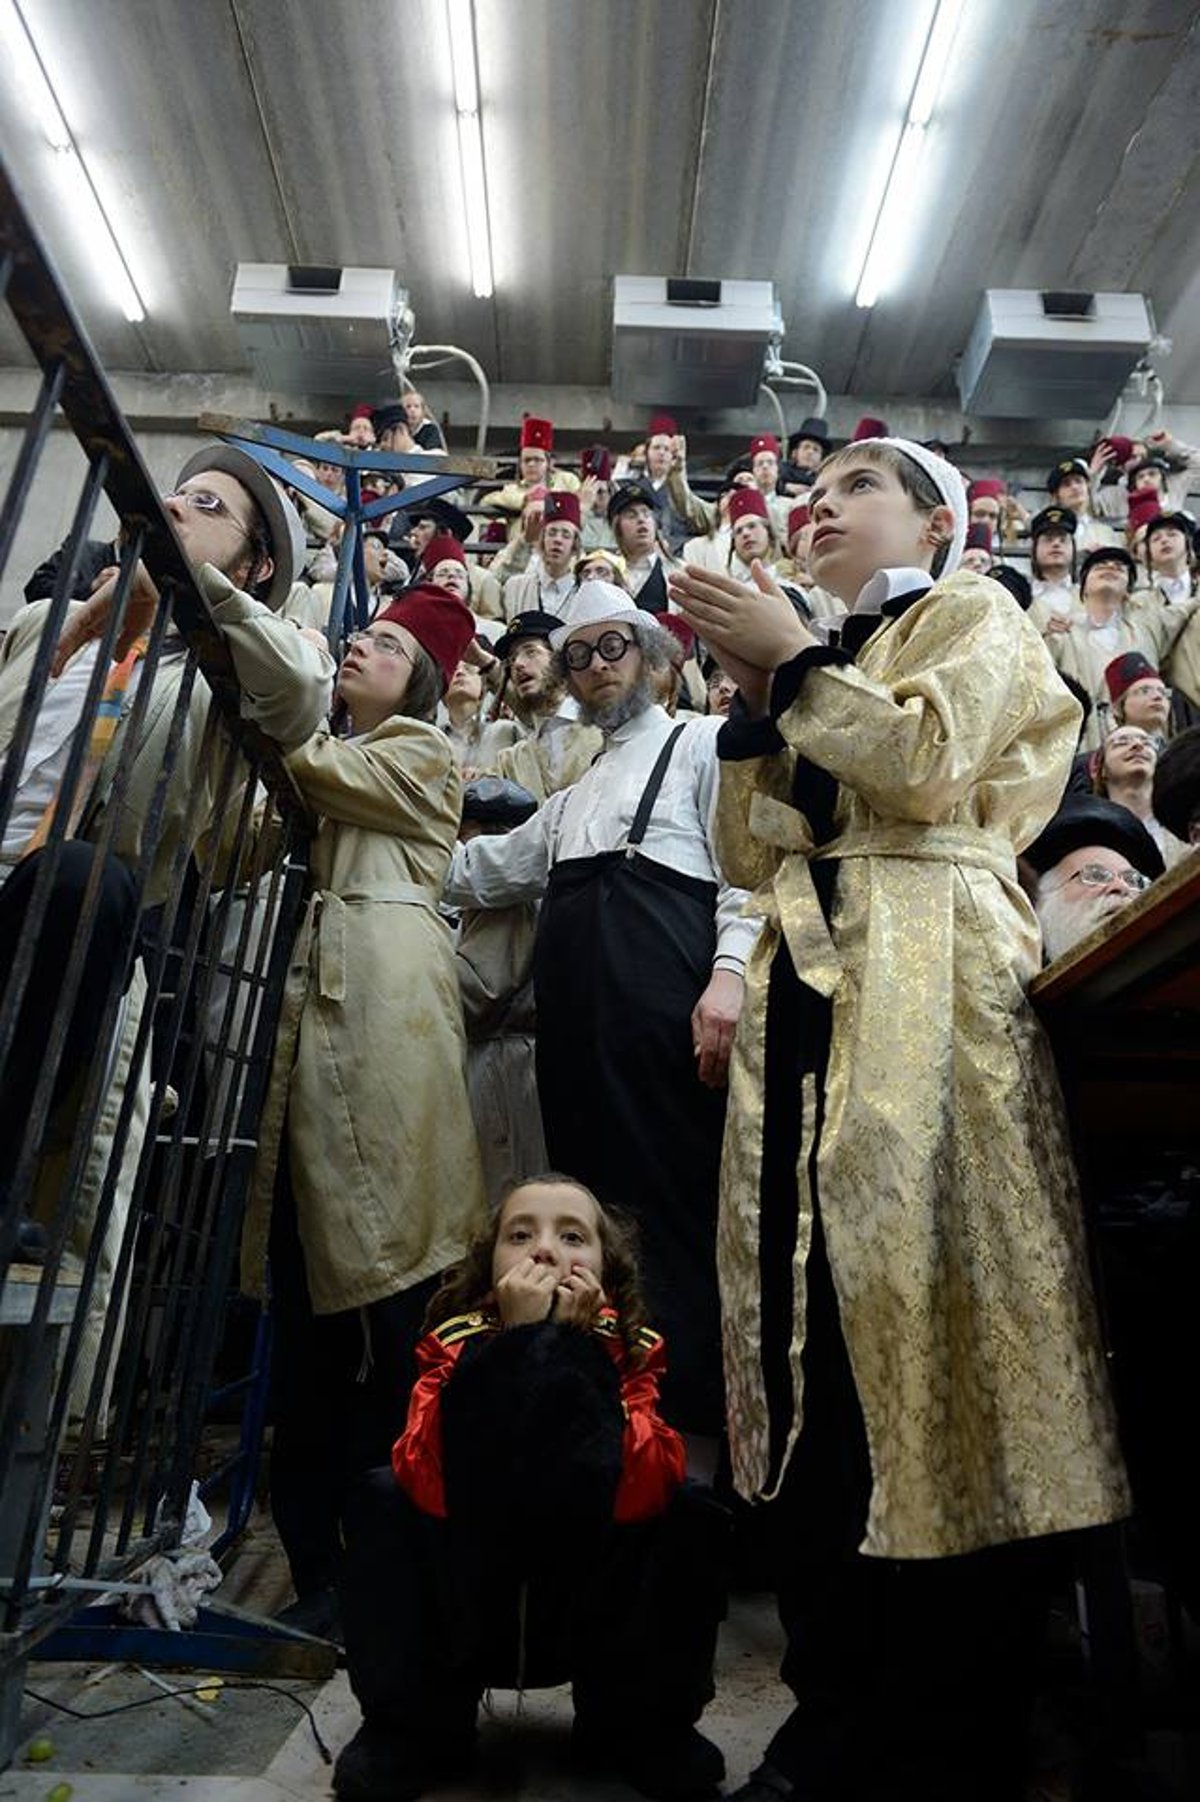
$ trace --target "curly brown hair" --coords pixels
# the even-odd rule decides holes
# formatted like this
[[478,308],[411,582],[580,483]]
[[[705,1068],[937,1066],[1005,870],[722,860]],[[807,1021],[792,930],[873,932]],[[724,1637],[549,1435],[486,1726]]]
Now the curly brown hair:
[[638,1240],[635,1222],[616,1210],[606,1210],[586,1184],[562,1172],[547,1169],[512,1182],[503,1190],[489,1224],[469,1245],[462,1259],[446,1272],[426,1311],[424,1330],[429,1332],[452,1316],[489,1308],[492,1292],[492,1260],[505,1205],[514,1193],[528,1187],[566,1185],[588,1198],[595,1206],[602,1253],[602,1280],[606,1301],[617,1312],[619,1336],[630,1362],[641,1362],[646,1355],[638,1334],[649,1325],[638,1272]]

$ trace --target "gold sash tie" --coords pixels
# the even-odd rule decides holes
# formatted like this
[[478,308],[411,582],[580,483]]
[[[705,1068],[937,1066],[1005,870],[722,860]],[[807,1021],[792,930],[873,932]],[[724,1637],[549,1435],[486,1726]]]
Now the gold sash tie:
[[810,867],[813,862],[864,857],[895,857],[951,863],[985,869],[1005,881],[1016,882],[1015,856],[1010,840],[969,825],[933,825],[918,821],[893,821],[867,831],[849,832],[821,847],[815,844],[808,818],[795,807],[759,792],[751,798],[748,823],[753,838],[785,854],[773,876],[753,893],[744,911],[763,915],[768,925],[785,938],[798,978],[826,999],[834,994],[842,975],[842,962],[832,939],[815,888]]

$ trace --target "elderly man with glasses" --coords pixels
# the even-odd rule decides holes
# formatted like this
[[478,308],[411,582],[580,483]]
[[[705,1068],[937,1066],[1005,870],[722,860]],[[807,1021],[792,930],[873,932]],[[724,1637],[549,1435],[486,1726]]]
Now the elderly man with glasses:
[[1034,904],[1042,929],[1047,963],[1055,961],[1135,899],[1165,870],[1162,855],[1146,827],[1125,806],[1098,796],[1071,796],[1024,855],[1039,877]]
[[477,838],[454,853],[446,898],[462,906],[497,907],[545,897],[535,956],[539,1092],[551,1160],[638,1220],[653,1319],[666,1336],[672,1374],[663,1396],[669,1419],[691,1437],[694,1470],[701,1473],[723,1419],[719,1319],[714,1268],[717,1188],[729,1053],[742,999],[744,969],[759,923],[743,914],[745,894],[722,880],[712,846],[718,718],[674,722],[654,699],[653,680],[677,648],[673,639],[620,588],[600,581],[582,583],[550,640],[582,718],[603,733],[604,751],[575,785],[552,796],[533,818],[503,838]]

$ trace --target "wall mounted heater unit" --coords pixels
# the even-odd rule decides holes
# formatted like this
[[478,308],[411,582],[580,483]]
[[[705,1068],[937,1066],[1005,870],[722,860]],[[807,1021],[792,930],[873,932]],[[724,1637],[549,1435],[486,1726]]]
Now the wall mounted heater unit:
[[647,405],[711,410],[752,406],[757,400],[768,347],[782,343],[783,324],[773,283],[759,280],[707,280],[617,275],[614,279],[612,390],[615,399]]
[[301,394],[328,394],[373,402],[395,397],[399,388],[391,351],[394,343],[406,349],[412,338],[414,322],[406,293],[393,269],[244,263],[237,266],[230,309],[256,377],[265,387]]
[[1147,301],[1140,294],[1005,290],[988,290],[958,368],[958,382],[963,410],[983,416],[1101,420],[1110,412],[1133,369],[1149,349],[1155,330]]

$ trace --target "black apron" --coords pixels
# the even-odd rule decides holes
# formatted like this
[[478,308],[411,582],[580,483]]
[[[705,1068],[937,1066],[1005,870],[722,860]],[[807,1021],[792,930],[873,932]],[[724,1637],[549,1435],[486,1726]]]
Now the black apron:
[[669,601],[661,556],[656,562],[635,598],[637,606],[643,611],[655,614],[661,614],[669,611]]
[[682,1430],[712,1434],[723,1429],[723,1393],[715,1253],[718,1182],[726,1096],[699,1083],[690,1017],[713,972],[717,885],[668,868],[638,851],[682,725],[667,738],[640,799],[625,849],[556,863],[542,908],[534,957],[538,1089],[552,1166],[583,1181],[601,1200],[635,1218],[641,1241],[641,1271],[652,1323],[666,1337],[669,1372],[663,1395],[665,1417]]

